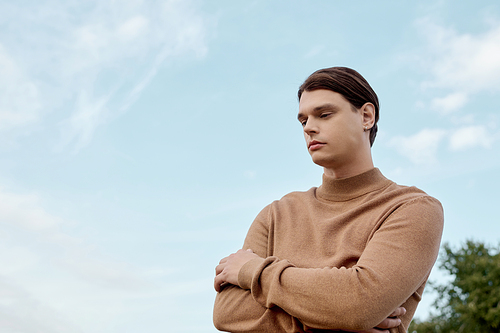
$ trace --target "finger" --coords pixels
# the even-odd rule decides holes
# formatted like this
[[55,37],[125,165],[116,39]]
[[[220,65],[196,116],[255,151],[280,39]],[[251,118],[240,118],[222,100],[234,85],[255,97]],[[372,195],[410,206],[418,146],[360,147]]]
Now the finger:
[[404,307],[401,307],[397,308],[394,312],[389,315],[389,317],[396,317],[404,315],[406,313],[406,309]]
[[218,281],[217,275],[214,279],[214,288],[216,292],[219,292],[220,290],[220,283]]
[[252,249],[248,249],[245,251],[252,253],[254,253]]
[[214,279],[214,290],[215,288],[216,292],[220,292],[221,290],[221,285],[225,282],[222,274],[218,274]]
[[382,330],[373,328],[371,329],[370,329],[366,331],[360,332],[363,333],[390,333],[389,330]]
[[387,318],[375,327],[383,329],[388,329],[392,328],[397,327],[401,324],[401,320],[398,318]]
[[223,264],[223,263],[227,262],[228,258],[229,257],[224,257],[226,258],[222,258],[219,263],[219,264]]
[[216,266],[216,275],[218,275],[222,272],[226,265],[222,264],[219,264],[221,265]]

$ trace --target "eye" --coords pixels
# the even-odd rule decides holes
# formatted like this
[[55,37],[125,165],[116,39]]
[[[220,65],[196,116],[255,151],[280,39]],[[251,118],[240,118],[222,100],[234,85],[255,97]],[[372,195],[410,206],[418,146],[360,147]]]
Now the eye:
[[322,113],[320,116],[320,118],[325,118],[331,115],[331,113]]
[[301,123],[302,127],[304,127],[306,125],[307,121],[307,119],[303,119],[298,121]]

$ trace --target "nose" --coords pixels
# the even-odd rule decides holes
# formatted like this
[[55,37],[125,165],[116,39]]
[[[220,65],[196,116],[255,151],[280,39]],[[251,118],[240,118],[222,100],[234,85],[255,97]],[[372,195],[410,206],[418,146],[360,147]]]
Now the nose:
[[311,135],[310,134],[318,133],[318,128],[313,119],[308,119],[304,127],[303,126],[304,133]]

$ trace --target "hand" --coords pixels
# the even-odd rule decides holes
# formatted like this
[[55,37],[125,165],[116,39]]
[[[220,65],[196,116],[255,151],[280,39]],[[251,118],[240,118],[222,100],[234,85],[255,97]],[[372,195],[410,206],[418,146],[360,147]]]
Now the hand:
[[244,250],[240,249],[236,252],[222,259],[221,260],[216,268],[216,276],[214,280],[214,287],[217,292],[220,292],[221,286],[225,283],[229,283],[234,285],[238,285],[238,275],[241,268],[244,264],[253,259],[260,257],[253,253],[252,249]]
[[403,307],[399,307],[385,319],[379,324],[374,328],[364,331],[349,331],[347,332],[369,333],[390,333],[388,329],[397,327],[401,324],[401,320],[396,317],[404,315],[406,313],[406,309]]

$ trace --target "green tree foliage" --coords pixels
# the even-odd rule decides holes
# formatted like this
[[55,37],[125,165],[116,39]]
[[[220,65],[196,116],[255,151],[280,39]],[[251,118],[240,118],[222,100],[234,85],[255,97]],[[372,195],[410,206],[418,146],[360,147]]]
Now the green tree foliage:
[[449,284],[443,285],[430,284],[432,288],[439,293],[434,305],[437,311],[428,321],[424,322],[415,321],[410,324],[409,333],[500,333],[500,252],[498,248],[490,248],[479,242],[467,241],[463,247],[455,251],[446,243],[443,247],[440,268],[446,270],[454,279]]

